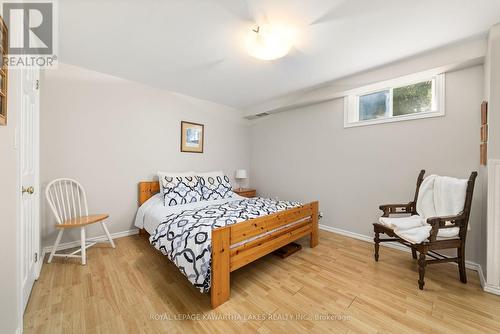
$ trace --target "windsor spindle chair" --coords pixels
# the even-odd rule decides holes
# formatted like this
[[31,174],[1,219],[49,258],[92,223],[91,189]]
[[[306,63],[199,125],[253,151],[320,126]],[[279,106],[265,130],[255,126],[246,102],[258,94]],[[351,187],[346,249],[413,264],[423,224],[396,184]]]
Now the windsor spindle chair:
[[[108,241],[114,249],[115,245],[105,224],[105,220],[110,216],[106,214],[97,214],[89,215],[85,191],[82,185],[78,182],[74,180],[66,178],[61,178],[52,181],[47,186],[45,194],[49,205],[56,219],[56,226],[59,230],[56,240],[49,257],[48,262],[50,264],[54,256],[63,257],[74,257],[81,258],[81,265],[86,265],[86,249],[95,245],[97,241],[87,243],[85,229],[88,224],[100,223],[106,235]],[[56,253],[58,247],[62,237],[64,230],[69,228],[80,228],[81,245],[80,249],[68,254],[62,253]]]

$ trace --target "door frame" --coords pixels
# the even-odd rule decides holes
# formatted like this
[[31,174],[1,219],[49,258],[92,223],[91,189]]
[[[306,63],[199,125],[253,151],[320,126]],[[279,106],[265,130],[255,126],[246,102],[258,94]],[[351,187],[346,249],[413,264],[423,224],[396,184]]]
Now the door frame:
[[[18,325],[16,333],[17,334],[23,333],[23,323],[24,325],[23,317],[24,313],[23,302],[23,287],[21,279],[22,275],[22,268],[23,264],[21,261],[22,245],[21,210],[21,198],[19,194],[19,189],[21,189],[21,177],[20,168],[21,164],[20,141],[20,112],[17,111],[16,116],[16,123],[14,145],[17,151],[16,172],[16,221],[16,243],[17,247],[16,252],[17,274],[17,303]],[[19,69],[10,70],[11,77],[9,82],[9,86],[13,86],[15,87],[9,87],[8,93],[11,97],[13,91],[17,92],[18,96],[16,96],[17,100],[15,102],[16,106],[19,111],[21,106],[21,93],[22,89],[20,81],[21,73]],[[11,98],[10,104],[11,108],[14,103]],[[14,71],[16,72],[14,76]]]
[[[16,222],[17,226],[16,230],[17,256],[16,262],[17,264],[17,278],[18,322],[18,328],[17,333],[23,333],[23,320],[25,308],[24,294],[22,280],[22,269],[24,265],[24,261],[23,257],[24,247],[22,223],[22,193],[21,189],[23,185],[22,182],[21,161],[21,117],[21,113],[23,94],[23,83],[24,69],[16,69],[16,77],[9,90],[11,92],[16,91],[20,95],[15,97],[19,100],[14,102],[18,106],[17,121],[15,132],[15,147],[17,151],[17,189]],[[34,271],[35,280],[38,280],[43,262],[43,255],[41,251],[41,226],[40,205],[41,193],[39,171],[40,173],[40,114],[39,91],[38,93],[38,109],[35,116],[35,140],[34,151],[35,157],[34,161],[35,165],[34,188],[35,215],[37,222],[35,225],[35,247],[37,255],[37,260]],[[38,80],[40,80],[41,72],[38,68]]]

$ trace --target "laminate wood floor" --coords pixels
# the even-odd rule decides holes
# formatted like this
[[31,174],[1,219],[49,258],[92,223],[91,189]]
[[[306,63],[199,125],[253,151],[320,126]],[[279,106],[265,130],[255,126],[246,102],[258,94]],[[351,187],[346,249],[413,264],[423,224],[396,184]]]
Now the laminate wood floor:
[[209,296],[200,294],[168,259],[152,248],[144,237],[134,236],[116,239],[117,249],[110,249],[106,244],[88,249],[88,264],[82,267],[76,259],[55,258],[52,264],[44,264],[39,280],[35,284],[24,317],[25,333],[241,333],[251,332],[264,333],[372,333],[381,332],[406,333],[500,333],[500,297],[485,293],[481,290],[477,273],[468,269],[469,284],[459,283],[457,266],[449,264],[428,266],[425,290],[419,291],[417,285],[417,265],[409,253],[381,247],[380,262],[374,263],[372,244],[321,231],[319,246],[313,249],[308,248],[308,240],[302,240],[303,249],[285,260],[269,255],[231,274],[231,299],[215,310],[211,310]]

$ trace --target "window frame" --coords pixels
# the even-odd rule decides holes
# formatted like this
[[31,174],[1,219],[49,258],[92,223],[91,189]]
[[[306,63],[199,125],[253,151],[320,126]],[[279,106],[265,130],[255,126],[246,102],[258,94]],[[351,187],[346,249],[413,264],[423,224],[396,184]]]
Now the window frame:
[[[384,81],[354,89],[348,92],[344,99],[344,128],[363,126],[385,123],[389,123],[410,120],[434,117],[441,117],[445,115],[445,73],[438,74],[425,72],[415,74]],[[416,84],[426,81],[430,81],[434,79],[433,87],[434,93],[432,104],[432,110],[429,111],[403,115],[384,117],[367,120],[359,120],[359,101],[361,96],[381,92],[388,90],[390,95],[389,112],[392,116],[393,110],[393,90],[398,88]]]

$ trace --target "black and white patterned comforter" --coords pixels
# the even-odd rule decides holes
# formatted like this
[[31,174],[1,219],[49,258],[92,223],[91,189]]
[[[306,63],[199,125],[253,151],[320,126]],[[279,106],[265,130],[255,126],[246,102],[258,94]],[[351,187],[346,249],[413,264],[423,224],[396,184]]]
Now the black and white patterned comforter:
[[219,205],[211,205],[198,209],[188,210],[166,216],[165,221],[158,226],[155,232],[150,238],[150,243],[170,259],[188,279],[193,285],[205,293],[209,291],[211,284],[211,233],[212,229],[229,225],[302,205],[300,203],[260,198],[250,198],[252,199],[237,200]]

